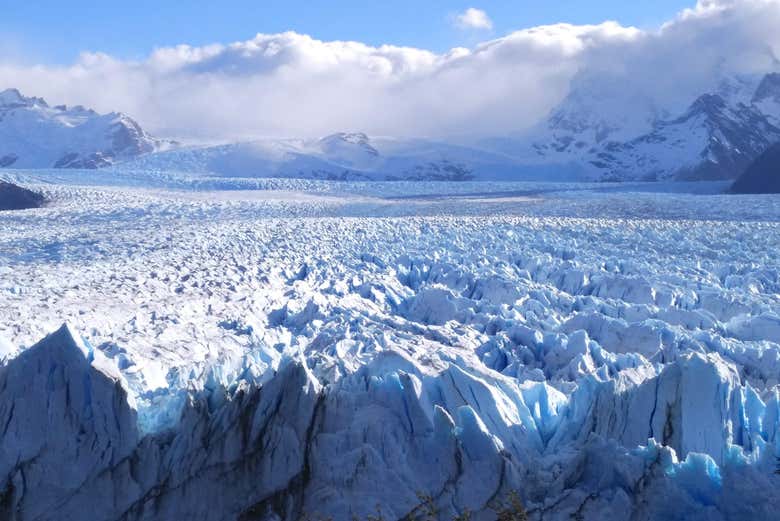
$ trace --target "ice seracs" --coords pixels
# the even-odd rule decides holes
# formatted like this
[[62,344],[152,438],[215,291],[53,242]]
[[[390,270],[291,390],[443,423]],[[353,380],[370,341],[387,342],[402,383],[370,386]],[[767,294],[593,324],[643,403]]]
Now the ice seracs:
[[[86,510],[102,519],[237,519],[367,518],[379,504],[385,519],[401,519],[420,511],[420,493],[430,497],[444,520],[470,510],[476,518],[493,519],[495,505],[516,490],[532,519],[754,519],[773,520],[780,505],[777,464],[780,425],[779,208],[771,196],[622,192],[615,186],[510,185],[539,194],[534,199],[462,195],[479,190],[505,194],[506,184],[373,183],[292,181],[265,184],[266,190],[199,191],[199,180],[170,174],[152,188],[98,186],[106,171],[16,173],[21,183],[46,180],[47,208],[0,214],[0,359],[0,464],[0,518],[82,520]],[[114,183],[157,178],[115,175]]]

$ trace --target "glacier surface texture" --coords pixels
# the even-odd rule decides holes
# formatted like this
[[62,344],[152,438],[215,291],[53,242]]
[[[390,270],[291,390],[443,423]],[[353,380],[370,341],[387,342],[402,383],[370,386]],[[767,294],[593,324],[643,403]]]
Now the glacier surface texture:
[[6,171],[6,179],[43,192],[49,202],[44,208],[0,213],[0,520],[224,520],[364,519],[380,510],[383,520],[421,519],[421,495],[448,521],[469,510],[473,519],[496,519],[495,504],[517,492],[530,519],[775,520],[780,507],[780,221],[780,198],[685,192],[685,185],[627,185],[374,183],[194,178],[157,174]]

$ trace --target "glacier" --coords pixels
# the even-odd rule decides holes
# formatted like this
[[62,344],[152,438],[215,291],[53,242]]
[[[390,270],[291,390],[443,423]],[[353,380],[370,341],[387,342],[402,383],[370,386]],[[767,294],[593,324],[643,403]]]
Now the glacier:
[[0,519],[217,520],[366,519],[380,510],[383,519],[424,519],[420,497],[429,497],[439,519],[452,519],[468,510],[474,519],[495,519],[497,505],[516,492],[531,519],[775,519],[780,503],[780,260],[780,206],[776,195],[719,195],[717,185],[502,183],[373,183],[190,177],[183,175],[15,170],[5,178],[43,192],[50,204],[42,208],[0,213],[0,474]]

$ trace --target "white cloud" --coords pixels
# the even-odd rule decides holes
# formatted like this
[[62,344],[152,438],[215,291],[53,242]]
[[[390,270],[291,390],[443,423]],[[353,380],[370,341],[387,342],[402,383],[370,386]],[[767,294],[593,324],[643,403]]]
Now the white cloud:
[[475,8],[469,8],[455,17],[455,26],[462,29],[468,29],[491,30],[494,24],[485,11]]
[[574,77],[588,76],[602,82],[604,96],[612,88],[637,90],[665,108],[691,102],[693,96],[711,87],[719,75],[777,70],[780,51],[780,0],[702,0],[695,8],[685,11],[657,30],[645,31],[611,22],[586,26],[562,24],[524,29],[468,49],[457,48],[443,54],[409,47],[371,46],[359,42],[321,41],[298,33],[261,34],[248,41],[201,47],[182,46],[161,48],[142,60],[129,61],[98,53],[86,53],[70,66],[31,65],[0,58],[0,88],[16,86],[28,95],[43,96],[51,103],[83,104],[101,111],[119,110],[134,116],[149,130],[163,136],[226,139],[260,136],[317,136],[340,130],[360,130],[371,134],[441,136],[467,132],[480,135],[499,135],[524,130],[542,118],[565,96]]

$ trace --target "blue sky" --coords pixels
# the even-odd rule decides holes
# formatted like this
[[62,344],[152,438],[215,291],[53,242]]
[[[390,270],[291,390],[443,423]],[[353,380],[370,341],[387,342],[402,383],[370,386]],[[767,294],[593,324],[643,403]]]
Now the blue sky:
[[[326,40],[355,40],[375,45],[386,43],[443,51],[455,46],[466,46],[525,27],[558,22],[581,24],[613,20],[643,28],[653,27],[673,17],[675,13],[694,4],[695,0],[655,0],[651,2],[635,2],[623,0],[512,0],[475,2],[454,0],[397,0],[390,2],[363,0],[306,1],[302,0],[245,0],[205,1],[136,0],[129,2],[70,0],[14,2],[13,7],[4,7],[0,19],[0,47],[5,55],[14,55],[23,60],[50,64],[71,62],[83,51],[99,51],[130,59],[143,57],[156,47],[185,43],[193,45],[244,40],[259,32],[270,33],[292,30]],[[492,31],[465,31],[454,28],[453,17],[470,6],[484,10],[494,23]]]

